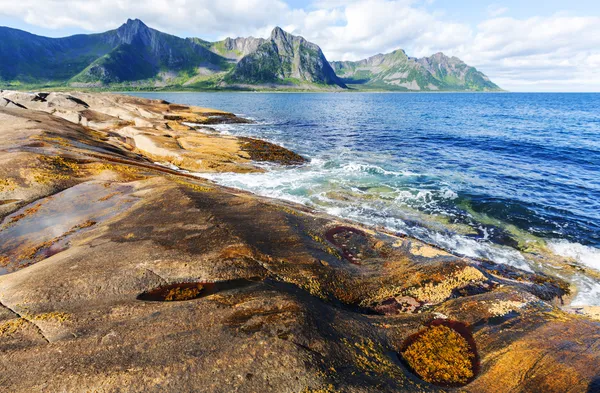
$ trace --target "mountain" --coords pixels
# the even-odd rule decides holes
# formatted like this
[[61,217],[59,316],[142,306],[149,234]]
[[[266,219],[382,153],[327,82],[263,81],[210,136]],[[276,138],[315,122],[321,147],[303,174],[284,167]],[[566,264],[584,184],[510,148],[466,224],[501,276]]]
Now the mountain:
[[63,38],[48,38],[5,27],[0,27],[0,86],[58,86],[120,88],[155,88],[168,87],[205,88],[250,88],[257,84],[262,88],[325,89],[344,87],[318,46],[307,41],[276,28],[269,39],[255,38],[229,38],[214,43],[197,38],[183,39],[148,27],[141,20],[130,20],[117,29],[98,34],[80,35]]
[[148,27],[139,20],[130,20],[114,32],[104,33],[111,37],[112,50],[93,62],[71,80],[74,82],[80,82],[109,84],[130,81],[136,81],[154,78],[158,76],[186,72],[193,74],[199,68],[207,68],[216,71],[221,70],[226,62],[222,57],[189,39],[184,39],[157,31]]
[[5,27],[0,27],[0,81],[18,81],[26,83],[32,83],[40,81],[66,81],[80,72],[92,62],[110,51],[114,47],[111,43],[116,37],[116,32],[110,32],[102,34],[86,35],[76,35],[71,37],[56,39],[37,36],[26,32]]
[[401,50],[355,62],[328,62],[319,46],[275,27],[268,39],[250,37],[227,38],[221,41],[212,42],[197,38],[179,38],[148,27],[141,20],[129,20],[117,29],[103,33],[50,39],[7,27],[0,27],[0,88],[77,87],[127,90],[168,88],[197,90],[202,89],[256,89],[335,90],[346,88],[346,84],[359,89],[398,90],[465,90],[488,91],[500,90],[485,75],[454,57],[450,58],[440,53],[424,59],[410,58]]
[[334,86],[345,88],[344,84],[337,76],[318,46],[307,41],[302,37],[294,36],[277,27],[273,30],[269,40],[261,44],[252,52],[241,59],[232,72],[226,79],[231,82],[245,84],[268,84],[272,83],[315,84]]
[[128,20],[126,24],[114,30],[99,34],[79,35],[63,38],[52,38],[42,37],[18,30],[0,27],[0,81],[30,83],[45,83],[68,84],[76,83],[101,84],[105,85],[126,82],[138,81],[158,76],[162,72],[192,72],[198,67],[206,67],[219,70],[227,63],[225,59],[191,40],[182,39],[150,28],[138,20]]
[[482,91],[501,91],[499,87],[490,81],[488,77],[473,67],[469,66],[456,57],[448,57],[442,53],[438,53],[432,56],[419,59],[410,57],[401,49],[387,54],[379,54],[360,61],[341,61],[331,62],[332,67],[336,73],[346,83],[361,88],[392,90],[427,91],[449,90]]

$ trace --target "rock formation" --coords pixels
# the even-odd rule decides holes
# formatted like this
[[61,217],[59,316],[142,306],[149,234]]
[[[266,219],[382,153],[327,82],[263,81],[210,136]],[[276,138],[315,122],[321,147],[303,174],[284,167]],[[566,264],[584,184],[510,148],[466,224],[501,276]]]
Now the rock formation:
[[226,137],[210,132],[210,124],[245,121],[226,112],[116,95],[70,93],[25,93],[2,91],[0,99],[0,390],[10,392],[54,391],[143,392],[399,392],[445,391],[456,386],[465,392],[596,392],[600,370],[600,322],[563,311],[559,305],[570,289],[563,280],[488,262],[458,257],[417,240],[345,221],[296,205],[222,187],[183,171],[258,171],[251,158],[298,165],[303,157],[264,142]]
[[68,86],[80,88],[139,89],[185,88],[190,89],[251,89],[338,90],[350,84],[355,88],[387,90],[445,90],[494,91],[501,90],[482,73],[454,57],[450,58],[440,53],[428,58],[419,59],[409,58],[402,49],[386,55],[379,55],[357,62],[328,62],[318,45],[288,33],[277,26],[268,39],[249,37],[210,42],[197,38],[179,38],[148,27],[141,20],[130,20],[118,28],[104,33],[57,38],[42,37],[11,28],[0,27],[0,87],[22,86]]
[[318,46],[307,41],[301,37],[294,36],[277,27],[272,32],[270,39],[258,47],[255,51],[241,59],[229,77],[229,80],[235,83],[254,84],[266,84],[273,83],[277,84],[288,83],[297,84],[312,83],[337,86],[344,88],[344,84],[336,75]]

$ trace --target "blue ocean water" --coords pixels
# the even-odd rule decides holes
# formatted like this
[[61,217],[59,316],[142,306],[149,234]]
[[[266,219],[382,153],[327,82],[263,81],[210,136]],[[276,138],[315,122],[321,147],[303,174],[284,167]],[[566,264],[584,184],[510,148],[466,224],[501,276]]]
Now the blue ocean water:
[[[222,174],[208,176],[220,183],[249,190],[259,194],[296,201],[341,216],[415,236],[468,256],[482,257],[528,269],[528,262],[519,251],[527,244],[542,239],[555,254],[573,258],[585,265],[600,270],[600,94],[469,94],[465,93],[429,94],[341,93],[331,94],[229,93],[145,93],[136,95],[180,103],[221,109],[255,119],[254,125],[226,125],[216,127],[220,132],[258,137],[281,144],[311,159],[311,164],[296,168],[271,167],[265,174]],[[600,285],[589,282],[586,303],[600,303]]]

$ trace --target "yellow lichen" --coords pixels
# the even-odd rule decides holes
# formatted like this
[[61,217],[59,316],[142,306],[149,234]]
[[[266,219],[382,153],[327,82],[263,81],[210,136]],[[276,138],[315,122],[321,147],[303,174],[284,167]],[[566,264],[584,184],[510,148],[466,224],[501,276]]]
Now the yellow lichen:
[[13,319],[6,322],[0,325],[0,336],[7,336],[11,335],[15,333],[19,330],[26,324],[26,320],[21,318],[17,318],[19,319]]
[[449,327],[441,325],[429,327],[418,336],[419,337],[402,352],[403,357],[414,372],[420,376],[425,381],[436,384],[465,384],[474,376],[473,363],[475,356],[465,338]]
[[57,156],[48,157],[44,156],[44,157],[39,158],[49,166],[55,169],[66,171],[77,172],[80,168],[78,164],[74,160],[63,158],[65,157]]
[[426,244],[412,243],[411,246],[410,252],[412,255],[425,257],[428,258],[434,258],[440,256],[449,256],[450,254],[442,250]]
[[31,168],[31,173],[32,171],[34,181],[41,184],[48,184],[57,181],[64,181],[69,180],[80,175],[80,168],[76,161],[59,156],[43,156],[38,159],[42,162],[39,167]]
[[196,299],[203,289],[203,285],[198,285],[197,287],[189,288],[178,287],[170,289],[168,293],[165,296],[164,301],[182,301]]
[[55,137],[47,136],[46,134],[46,136],[38,138],[34,138],[32,139],[37,139],[48,142],[57,144],[64,147],[71,147],[72,145],[63,138],[59,137]]
[[297,216],[301,216],[301,215],[298,211],[290,209],[291,208],[285,207],[281,207],[281,210],[286,213],[292,215]]
[[311,295],[316,296],[321,298],[325,298],[321,284],[319,281],[311,277],[310,277],[304,285],[302,285]]
[[203,186],[193,183],[189,181],[185,181],[181,179],[174,179],[175,182],[179,184],[183,185],[195,191],[200,192],[207,192],[214,191],[214,188],[205,186]]
[[463,287],[472,282],[485,281],[485,276],[476,268],[468,266],[461,270],[454,272],[449,278],[437,283],[428,283],[423,286],[410,289],[408,294],[421,301],[433,304],[440,303],[447,299],[451,296],[453,290]]
[[17,185],[13,179],[7,178],[3,178],[1,179],[0,180],[0,192],[6,192],[13,191],[15,190]]
[[332,384],[329,384],[329,385],[314,389],[309,387],[307,387],[300,393],[335,393],[337,392]]
[[130,165],[119,165],[103,163],[103,164],[98,165],[95,169],[99,172],[106,171],[106,170],[111,171],[117,171],[126,174],[130,175],[134,175],[138,173],[138,168],[135,167]]
[[35,315],[30,319],[37,321],[55,321],[61,323],[68,321],[71,319],[71,315],[64,312],[48,312],[50,313],[46,313]]
[[516,301],[499,301],[493,303],[488,309],[489,313],[494,316],[504,316],[510,312],[523,307],[524,303]]
[[359,341],[351,343],[349,340],[343,339],[345,345],[355,352],[354,357],[356,366],[365,372],[379,374],[394,374],[397,368],[397,366],[385,355],[383,347],[379,344],[369,339]]
[[331,247],[330,247],[328,242],[318,235],[312,232],[308,231],[307,234],[312,240],[324,246],[324,251],[342,261],[342,257],[339,252],[335,249]]

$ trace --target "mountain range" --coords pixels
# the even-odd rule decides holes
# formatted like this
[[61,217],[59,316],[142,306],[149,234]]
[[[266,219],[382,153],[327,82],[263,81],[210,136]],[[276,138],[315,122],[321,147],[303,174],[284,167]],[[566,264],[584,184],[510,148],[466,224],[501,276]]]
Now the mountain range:
[[301,37],[290,34],[277,27],[267,39],[248,37],[211,42],[196,38],[179,38],[148,27],[141,20],[130,20],[117,29],[98,34],[78,35],[62,38],[49,38],[6,27],[0,27],[0,87],[62,87],[116,89],[238,89],[343,90],[348,88],[380,90],[429,91],[441,90],[494,91],[501,89],[482,73],[455,57],[448,57],[441,53],[423,59],[409,58],[402,49],[388,54],[380,54],[361,61],[329,62],[319,47]]

